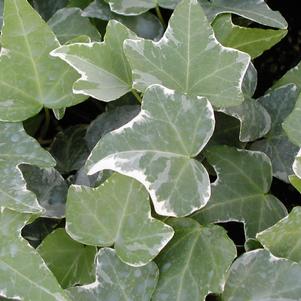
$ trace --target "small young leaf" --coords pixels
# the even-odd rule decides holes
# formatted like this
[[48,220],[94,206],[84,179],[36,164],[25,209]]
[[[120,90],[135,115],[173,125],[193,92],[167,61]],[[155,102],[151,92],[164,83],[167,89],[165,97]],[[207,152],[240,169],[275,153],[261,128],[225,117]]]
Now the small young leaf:
[[70,301],[70,299],[60,286],[57,281],[35,249],[29,246],[27,242],[21,237],[21,230],[28,221],[31,216],[6,209],[0,211],[0,241],[6,243],[1,243],[0,262],[0,294],[5,297],[25,301]]
[[286,29],[288,25],[286,21],[279,12],[271,10],[265,2],[264,0],[250,0],[246,1],[236,0],[198,0],[201,4],[205,11],[208,18],[211,22],[214,20],[217,15],[227,13],[233,13],[258,23],[264,25],[277,28]]
[[99,41],[101,38],[100,34],[96,28],[90,22],[87,18],[81,16],[82,11],[78,8],[64,8],[57,11],[51,18],[48,22],[48,24],[51,28],[62,45],[63,44],[81,35],[86,35],[90,37],[94,41]]
[[259,56],[265,51],[269,49],[280,41],[287,34],[287,30],[275,30],[269,29],[251,28],[241,27],[236,25],[232,22],[230,14],[224,14],[217,17],[214,22],[213,27],[216,37],[220,43],[227,47],[234,48],[240,50],[249,54],[253,59]]
[[273,226],[257,234],[257,238],[262,245],[267,249],[274,255],[278,257],[286,258],[297,262],[301,262],[301,207],[294,207],[289,215],[278,222]]
[[81,74],[81,78],[74,83],[73,89],[74,93],[88,95],[103,101],[111,101],[119,98],[131,90],[132,84],[132,79],[131,70],[123,51],[123,43],[125,39],[130,38],[137,39],[136,35],[119,22],[113,20],[108,23],[104,42],[100,43],[96,42],[87,44],[78,43],[78,44],[65,45],[53,51],[51,54],[64,60],[74,68]]
[[50,51],[60,46],[55,36],[49,27],[34,10],[26,0],[11,0],[5,1],[4,18],[4,25],[2,30],[1,43],[2,47],[0,65],[0,88],[1,92],[0,101],[0,120],[5,121],[22,121],[37,114],[44,106],[48,108],[61,108],[74,105],[86,99],[82,96],[74,96],[72,93],[72,87],[73,83],[78,77],[77,73],[70,67],[60,60],[49,56]]
[[260,104],[264,107],[271,116],[272,124],[271,131],[266,135],[264,139],[255,142],[251,145],[251,149],[254,150],[261,151],[268,155],[271,160],[273,169],[273,176],[274,176],[288,183],[288,176],[292,174],[292,165],[299,148],[290,142],[286,134],[282,128],[282,123],[292,111],[295,105],[299,93],[296,86],[294,84],[290,84],[271,91],[258,100]]
[[55,162],[48,152],[42,149],[38,143],[32,138],[26,134],[21,123],[0,123],[0,171],[2,176],[0,182],[0,207],[5,207],[22,212],[40,212],[42,209],[38,203],[35,195],[26,189],[25,181],[18,166],[21,164],[29,164],[36,165],[40,167],[50,167],[55,165]]
[[215,146],[210,148],[206,152],[206,157],[210,164],[214,167],[218,177],[216,181],[212,185],[212,194],[210,200],[205,208],[193,215],[193,218],[202,223],[238,221],[245,223],[245,232],[246,238],[254,238],[257,233],[273,225],[287,214],[285,207],[280,201],[268,192],[270,188],[272,180],[272,171],[270,159],[264,153],[242,150],[237,149],[225,146]]
[[93,150],[86,164],[90,174],[105,169],[110,169],[137,179],[146,187],[151,196],[155,209],[158,214],[169,216],[185,216],[204,206],[210,197],[210,183],[208,173],[200,162],[194,159],[204,147],[212,135],[215,123],[212,106],[205,98],[191,97],[168,89],[158,85],[152,85],[145,93],[142,105],[142,109],[138,116],[124,126],[104,136]]
[[156,260],[160,270],[160,278],[152,300],[154,301],[177,300],[183,300],[196,301],[205,300],[206,295],[210,292],[215,293],[221,293],[225,282],[225,277],[228,269],[236,256],[236,249],[234,243],[228,238],[224,229],[216,225],[202,226],[192,219],[171,219],[169,223],[175,230],[175,236],[165,249],[162,252]]
[[72,238],[80,242],[88,245],[103,246],[110,246],[114,243],[117,255],[125,262],[133,266],[141,266],[146,264],[155,257],[173,236],[173,232],[172,228],[159,221],[152,218],[149,203],[148,195],[143,186],[135,180],[119,174],[114,174],[102,185],[95,189],[82,186],[71,186],[69,190],[68,197],[66,215],[66,230]]
[[99,252],[96,258],[96,281],[89,285],[71,288],[69,290],[73,297],[73,301],[93,301],[97,300],[106,301],[130,301],[150,301],[154,290],[158,280],[158,269],[155,263],[151,262],[142,267],[132,267],[124,263],[118,258],[113,249],[107,248],[103,248]]
[[76,284],[86,284],[91,282],[95,279],[94,272],[94,260],[97,249],[94,247],[86,246],[78,243],[73,240],[66,234],[65,230],[60,228],[54,231],[45,238],[37,250],[41,257],[42,257],[49,268],[53,273],[63,288],[66,288]]
[[292,176],[289,177],[289,178],[292,185],[301,193],[301,176],[300,178],[294,175]]
[[224,292],[222,296],[222,301],[243,301],[247,300],[266,301],[286,300],[295,301],[299,301],[301,293],[301,266],[291,261],[274,257],[268,251],[262,250],[257,250],[246,253],[237,259],[232,266],[227,280]]
[[133,70],[133,87],[138,90],[144,92],[146,88],[152,84],[161,84],[168,88],[194,96],[205,96],[211,101],[213,105],[225,107],[237,105],[243,102],[243,95],[241,89],[241,82],[246,71],[250,61],[250,57],[246,54],[233,49],[226,48],[219,44],[215,38],[212,30],[202,9],[196,0],[184,0],[177,7],[172,15],[167,29],[162,39],[158,42],[154,42],[147,40],[126,40],[124,44],[125,51]]

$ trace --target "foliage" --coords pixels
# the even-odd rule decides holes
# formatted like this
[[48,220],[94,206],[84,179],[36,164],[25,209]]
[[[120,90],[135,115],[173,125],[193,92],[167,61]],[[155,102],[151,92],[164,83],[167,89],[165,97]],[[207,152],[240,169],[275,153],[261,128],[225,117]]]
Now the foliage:
[[[1,53],[0,60],[0,300],[47,301],[203,301],[208,299],[228,301],[261,300],[301,300],[301,209],[295,199],[288,202],[275,192],[275,180],[298,197],[301,192],[301,84],[300,63],[281,77],[264,93],[258,93],[256,61],[286,36],[288,24],[279,12],[272,10],[264,0],[241,1],[237,0],[42,0],[0,0]],[[238,222],[243,224],[243,232],[234,234],[237,230]]]

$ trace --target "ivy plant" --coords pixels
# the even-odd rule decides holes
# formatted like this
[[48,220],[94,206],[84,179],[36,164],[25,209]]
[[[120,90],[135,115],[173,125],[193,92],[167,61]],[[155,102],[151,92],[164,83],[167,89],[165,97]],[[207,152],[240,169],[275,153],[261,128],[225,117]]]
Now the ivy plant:
[[45,301],[191,301],[300,300],[301,292],[301,185],[301,62],[289,63],[277,72],[271,71],[271,83],[263,84],[263,61],[269,62],[294,35],[281,13],[274,9],[273,1],[201,0],[0,0],[0,300]]

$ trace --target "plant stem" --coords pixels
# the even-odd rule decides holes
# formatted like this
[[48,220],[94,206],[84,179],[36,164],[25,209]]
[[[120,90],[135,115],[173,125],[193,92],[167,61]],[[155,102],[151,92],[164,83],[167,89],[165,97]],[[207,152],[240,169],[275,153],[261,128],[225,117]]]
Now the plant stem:
[[131,91],[132,93],[138,101],[140,103],[142,103],[142,99],[139,94],[138,94],[136,90],[132,89]]
[[163,17],[159,6],[157,4],[155,8],[157,16],[158,17],[160,21],[163,26],[166,26],[165,22]]

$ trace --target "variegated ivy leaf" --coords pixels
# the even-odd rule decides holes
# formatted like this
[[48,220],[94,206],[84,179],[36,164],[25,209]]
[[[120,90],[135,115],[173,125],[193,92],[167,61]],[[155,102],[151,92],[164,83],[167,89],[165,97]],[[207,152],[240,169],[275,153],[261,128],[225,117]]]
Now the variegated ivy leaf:
[[21,236],[21,230],[30,218],[30,214],[23,214],[7,209],[2,208],[0,212],[0,239],[1,243],[0,262],[0,295],[9,298],[25,301],[70,301],[70,299],[60,286],[54,276],[49,270],[44,262],[35,249],[32,248]]
[[74,82],[78,77],[77,73],[65,63],[58,59],[49,56],[49,52],[60,46],[56,37],[49,27],[34,10],[26,0],[12,0],[10,1],[5,1],[4,14],[4,25],[2,31],[1,40],[2,50],[1,48],[0,73],[0,88],[1,92],[0,101],[0,121],[22,121],[37,114],[43,107],[52,108],[60,108],[74,105],[85,100],[85,97],[72,95],[72,86]]
[[146,264],[154,258],[164,247],[173,235],[173,229],[162,222],[151,217],[151,210],[148,195],[144,187],[134,179],[119,174],[115,174],[97,188],[92,188],[81,186],[71,186],[68,195],[66,214],[66,230],[72,238],[84,244],[99,246],[110,246],[114,244],[117,255],[126,263],[135,266],[141,266]]
[[133,88],[144,92],[146,88],[152,84],[161,84],[168,88],[194,96],[205,96],[211,101],[213,105],[225,107],[230,106],[237,105],[243,102],[243,95],[241,89],[241,82],[250,61],[250,57],[246,54],[233,49],[223,47],[215,38],[213,32],[201,7],[196,0],[183,0],[177,7],[172,15],[167,29],[162,39],[158,42],[154,42],[147,40],[126,40],[124,44],[125,52],[131,65],[133,72]]
[[273,226],[257,234],[257,238],[263,246],[267,249],[274,255],[278,257],[286,258],[297,262],[301,262],[301,207],[294,207],[290,214],[286,217],[281,220]]
[[142,267],[133,267],[121,262],[114,250],[109,248],[102,248],[99,252],[96,258],[96,281],[88,285],[76,287],[69,289],[74,301],[93,301],[97,300],[106,301],[130,301],[150,301],[158,280],[159,271],[155,263],[151,262]]
[[154,85],[146,90],[143,100],[142,109],[138,116],[124,126],[104,136],[94,148],[87,162],[90,175],[102,169],[110,169],[137,179],[146,187],[151,196],[155,209],[158,214],[169,216],[185,216],[204,206],[210,197],[210,183],[207,171],[199,161],[194,159],[204,147],[212,135],[214,128],[214,119],[213,110],[209,102],[204,98],[187,96],[158,85]]
[[101,38],[100,34],[96,28],[96,27],[92,25],[88,19],[82,16],[81,17],[82,11],[78,8],[73,7],[69,8],[64,8],[59,10],[52,16],[48,22],[48,24],[51,28],[60,42],[63,44],[81,35],[85,35],[90,37],[94,41],[99,41]]
[[49,268],[53,273],[63,288],[66,288],[78,284],[87,284],[91,282],[95,279],[94,259],[96,254],[97,248],[83,245],[73,240],[67,234],[64,229],[60,228],[54,231],[45,238],[37,250]]
[[149,10],[157,6],[160,6],[169,9],[174,9],[176,5],[181,1],[179,0],[106,0],[110,5],[111,10],[119,14],[128,15],[135,15],[140,14]]
[[266,301],[289,301],[299,301],[301,293],[301,265],[285,259],[280,259],[273,256],[266,250],[256,250],[244,254],[235,261],[231,268],[222,297],[222,301],[243,301],[247,300]]
[[267,134],[271,127],[271,119],[266,109],[256,100],[252,98],[252,97],[255,92],[257,84],[257,72],[253,64],[250,63],[246,74],[243,80],[242,86],[242,90],[244,94],[245,100],[243,103],[237,106],[225,108],[220,108],[219,111],[223,112],[240,120],[241,125],[240,130],[239,137],[240,141],[245,142],[253,141],[262,137]]
[[281,15],[278,11],[271,10],[264,0],[250,0],[246,1],[236,0],[198,0],[202,6],[205,11],[208,18],[211,22],[214,20],[217,15],[225,13],[232,13],[243,17],[258,23],[264,25],[277,28],[286,29],[288,25],[285,19]]
[[104,1],[106,0],[94,0],[83,11],[82,16],[100,19],[106,21],[113,19],[118,21],[126,26],[134,32],[140,37],[156,40],[160,39],[163,35],[164,29],[161,23],[157,17],[153,14],[149,12],[144,13],[140,15],[132,16],[128,16],[117,14],[111,11],[109,4]]
[[152,300],[157,301],[175,300],[204,301],[206,296],[209,292],[214,293],[222,293],[227,271],[236,256],[236,249],[234,243],[228,238],[224,229],[216,225],[202,226],[192,219],[175,219],[168,222],[175,230],[175,236],[165,249],[162,252],[156,260],[160,270],[160,274],[159,281]]
[[293,164],[293,170],[297,176],[301,179],[301,148],[299,152],[297,155]]
[[2,176],[0,182],[0,207],[5,207],[22,212],[40,212],[42,209],[38,203],[35,195],[26,189],[25,181],[18,166],[21,164],[29,164],[36,165],[40,167],[50,167],[55,165],[55,162],[48,152],[42,149],[38,143],[38,142],[26,134],[21,123],[0,123],[0,172]]
[[81,74],[81,78],[74,83],[73,89],[74,93],[88,95],[103,101],[111,101],[119,98],[131,90],[132,84],[132,80],[131,69],[123,51],[123,43],[125,39],[130,38],[137,39],[136,35],[119,22],[114,20],[110,20],[107,26],[105,38],[104,42],[86,43],[78,43],[69,45],[65,45],[53,51],[52,55],[60,58],[69,64]]
[[283,29],[277,30],[269,29],[251,28],[243,27],[233,24],[230,14],[224,14],[218,16],[212,24],[216,37],[220,43],[227,47],[234,48],[240,50],[249,54],[253,59],[259,56],[265,51],[269,49],[280,41],[287,34],[287,30]]
[[258,101],[267,111],[270,114],[272,122],[272,126],[270,132],[266,135],[264,139],[255,142],[251,145],[251,149],[261,151],[267,154],[271,160],[273,169],[273,175],[283,181],[287,182],[289,181],[288,177],[293,173],[292,168],[293,162],[299,148],[290,142],[282,127],[283,122],[292,111],[296,103],[299,93],[296,86],[293,83],[276,89],[269,92],[258,100]]
[[205,154],[208,161],[214,168],[217,174],[217,179],[212,185],[212,194],[210,200],[205,208],[196,213],[193,217],[202,224],[207,224],[213,222],[223,222],[234,221],[243,222],[245,226],[245,232],[246,238],[254,238],[257,233],[273,225],[287,214],[285,207],[277,198],[268,193],[272,182],[272,174],[271,161],[264,153],[251,151],[241,150],[225,146],[215,146],[208,149]]

